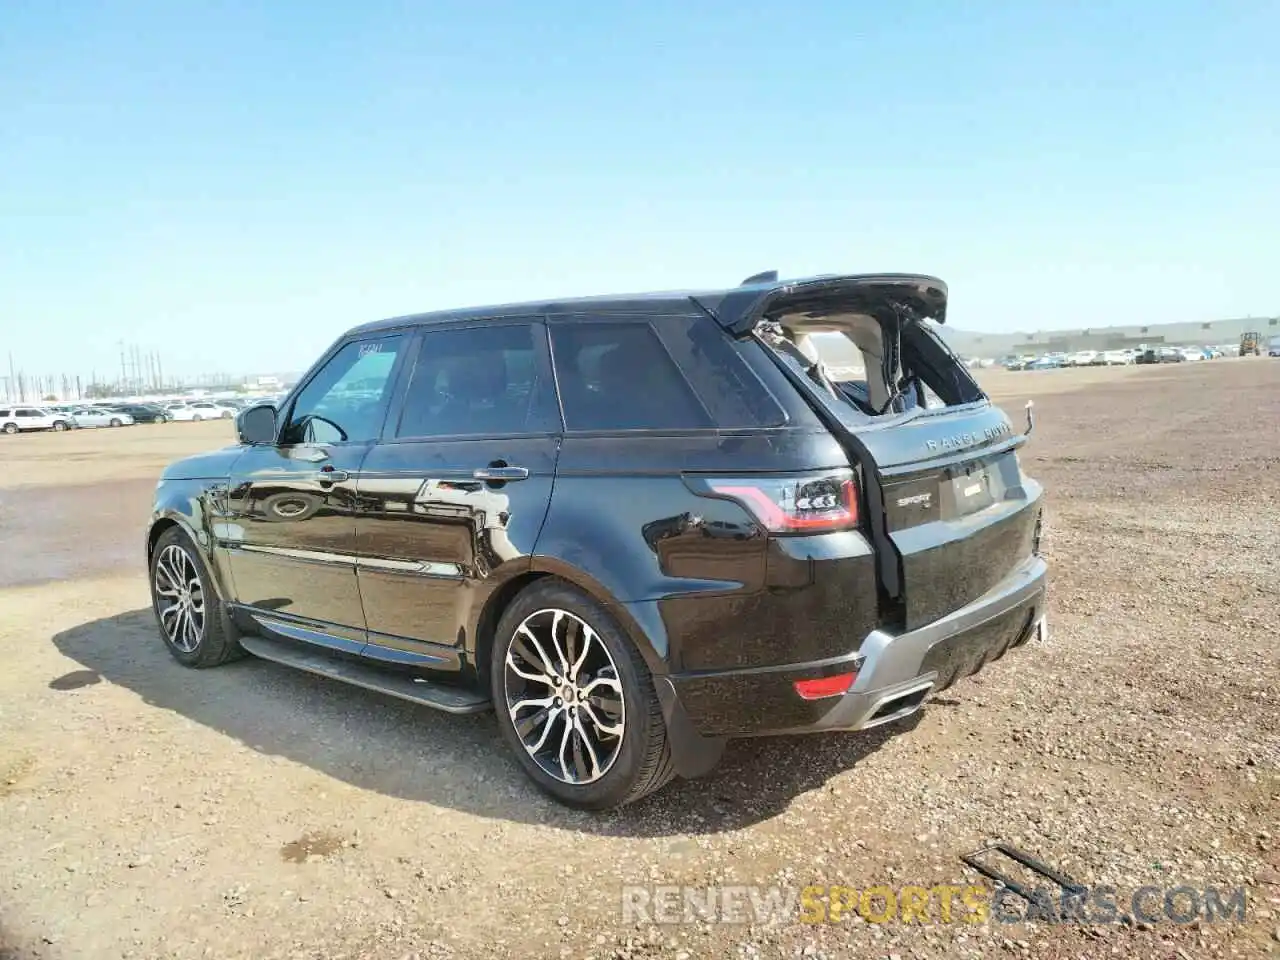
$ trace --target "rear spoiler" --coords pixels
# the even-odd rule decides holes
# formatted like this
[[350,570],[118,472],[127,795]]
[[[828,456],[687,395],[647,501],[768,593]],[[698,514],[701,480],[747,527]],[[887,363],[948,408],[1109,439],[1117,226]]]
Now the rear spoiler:
[[751,277],[744,285],[721,294],[692,296],[691,300],[734,336],[742,336],[752,331],[760,320],[783,310],[819,317],[826,313],[864,312],[888,306],[905,313],[910,320],[932,319],[939,323],[946,322],[947,284],[936,278],[922,275],[884,274],[825,276],[789,281],[777,281],[776,271]]

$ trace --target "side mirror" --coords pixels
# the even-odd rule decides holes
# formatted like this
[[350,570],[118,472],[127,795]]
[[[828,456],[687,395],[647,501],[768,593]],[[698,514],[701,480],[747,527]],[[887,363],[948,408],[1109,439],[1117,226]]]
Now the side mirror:
[[236,427],[239,440],[243,444],[257,445],[274,444],[276,439],[277,425],[277,412],[275,406],[262,404],[247,408],[236,415]]

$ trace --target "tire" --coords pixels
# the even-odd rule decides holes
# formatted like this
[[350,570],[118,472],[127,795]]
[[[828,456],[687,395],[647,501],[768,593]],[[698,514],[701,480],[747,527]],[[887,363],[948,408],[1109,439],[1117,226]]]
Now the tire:
[[52,424],[52,429],[56,432],[61,432],[67,430],[68,426],[66,422],[59,419]]
[[118,419],[114,418],[109,421],[109,426],[114,428],[117,427],[121,427],[123,422]]
[[3,432],[10,435],[17,434],[19,429],[16,423],[6,423],[3,427]]
[[[647,665],[616,620],[596,600],[561,580],[544,578],[520,593],[504,612],[495,632],[490,669],[490,686],[500,731],[525,772],[543,791],[565,805],[586,810],[604,810],[628,804],[662,787],[674,774],[664,719]],[[572,667],[575,657],[582,673],[559,688],[530,677],[537,676],[567,680],[559,655]],[[518,703],[547,700],[548,705],[519,708]],[[525,630],[531,631],[537,643],[528,640]],[[617,736],[604,728],[619,729]]]
[[[243,654],[206,565],[186,534],[179,527],[172,527],[161,535],[153,550],[150,568],[150,586],[154,611],[161,636],[171,655],[185,667],[208,668],[239,658]],[[189,599],[184,609],[169,615],[175,605],[180,605],[184,589]]]
[[192,416],[192,422],[199,422],[203,419],[200,414],[196,414]]
[[221,419],[233,419],[233,414],[229,411],[223,411],[221,415]]

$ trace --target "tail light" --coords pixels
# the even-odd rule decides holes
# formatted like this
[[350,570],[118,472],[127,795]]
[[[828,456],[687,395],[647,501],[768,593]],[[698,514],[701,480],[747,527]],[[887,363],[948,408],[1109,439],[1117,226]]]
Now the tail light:
[[858,525],[858,492],[851,470],[841,470],[818,474],[688,478],[689,483],[699,495],[734,500],[743,506],[769,533],[812,533],[851,529]]

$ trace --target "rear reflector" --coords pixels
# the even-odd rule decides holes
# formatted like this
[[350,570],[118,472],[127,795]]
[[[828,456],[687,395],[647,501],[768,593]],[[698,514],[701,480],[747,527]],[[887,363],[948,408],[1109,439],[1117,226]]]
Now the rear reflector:
[[847,469],[816,474],[781,476],[687,478],[700,495],[732,499],[741,504],[769,533],[816,533],[854,528],[858,523],[858,495],[852,472]]
[[796,681],[794,687],[798,695],[805,700],[813,700],[845,694],[853,684],[857,676],[856,671],[825,678]]

